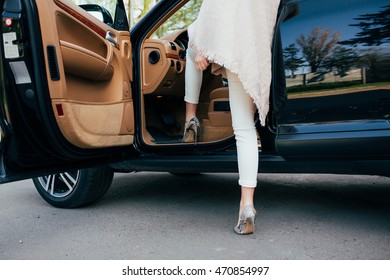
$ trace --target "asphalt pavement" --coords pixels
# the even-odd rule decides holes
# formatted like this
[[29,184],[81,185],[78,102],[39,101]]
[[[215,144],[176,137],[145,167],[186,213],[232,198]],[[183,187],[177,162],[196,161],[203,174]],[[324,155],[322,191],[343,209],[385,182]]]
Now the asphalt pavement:
[[44,259],[65,260],[71,259],[82,260],[87,259],[96,260],[105,259],[120,260],[181,259],[220,259],[308,260],[312,259],[327,260],[371,260],[390,259],[390,178],[374,176],[260,174],[255,198],[258,215],[255,235],[239,236],[233,232],[233,226],[237,222],[239,191],[237,184],[237,174],[202,174],[195,176],[179,176],[167,173],[116,174],[110,191],[100,201],[90,206],[78,209],[57,209],[46,203],[35,189],[31,180],[0,185],[0,260],[40,260]]

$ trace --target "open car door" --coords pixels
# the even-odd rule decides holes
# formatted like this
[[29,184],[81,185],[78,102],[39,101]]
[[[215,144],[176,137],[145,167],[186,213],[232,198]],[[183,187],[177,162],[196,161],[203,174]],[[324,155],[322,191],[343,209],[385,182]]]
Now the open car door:
[[0,75],[1,85],[1,154],[0,181],[5,182],[103,163],[120,158],[133,142],[134,126],[133,101],[131,91],[132,69],[132,54],[129,30],[122,0],[118,0],[115,20],[112,25],[103,22],[69,0],[0,0],[2,20]]

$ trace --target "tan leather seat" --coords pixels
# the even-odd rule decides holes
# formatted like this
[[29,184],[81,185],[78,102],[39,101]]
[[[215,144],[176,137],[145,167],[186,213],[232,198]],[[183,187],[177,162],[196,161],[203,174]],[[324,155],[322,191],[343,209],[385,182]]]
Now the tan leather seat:
[[220,140],[229,137],[233,135],[231,116],[229,105],[229,92],[227,87],[222,87],[214,90],[210,93],[210,102],[208,112],[208,119],[203,119],[203,130],[202,141],[211,141]]

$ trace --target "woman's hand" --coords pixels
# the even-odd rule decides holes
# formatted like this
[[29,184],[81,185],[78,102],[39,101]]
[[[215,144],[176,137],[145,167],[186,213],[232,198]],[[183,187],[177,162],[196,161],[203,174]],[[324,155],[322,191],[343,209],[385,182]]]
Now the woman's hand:
[[198,71],[202,71],[206,70],[210,63],[205,57],[200,54],[197,54],[195,58],[195,61],[196,67]]

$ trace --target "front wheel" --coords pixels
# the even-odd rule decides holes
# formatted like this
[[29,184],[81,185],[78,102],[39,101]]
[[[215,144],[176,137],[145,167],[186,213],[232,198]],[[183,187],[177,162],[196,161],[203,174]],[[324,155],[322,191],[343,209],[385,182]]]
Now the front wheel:
[[75,208],[84,206],[92,203],[100,199],[108,190],[112,182],[114,171],[107,166],[95,167],[71,171],[39,177],[33,179],[33,182],[37,190],[43,199],[53,206],[61,208]]

